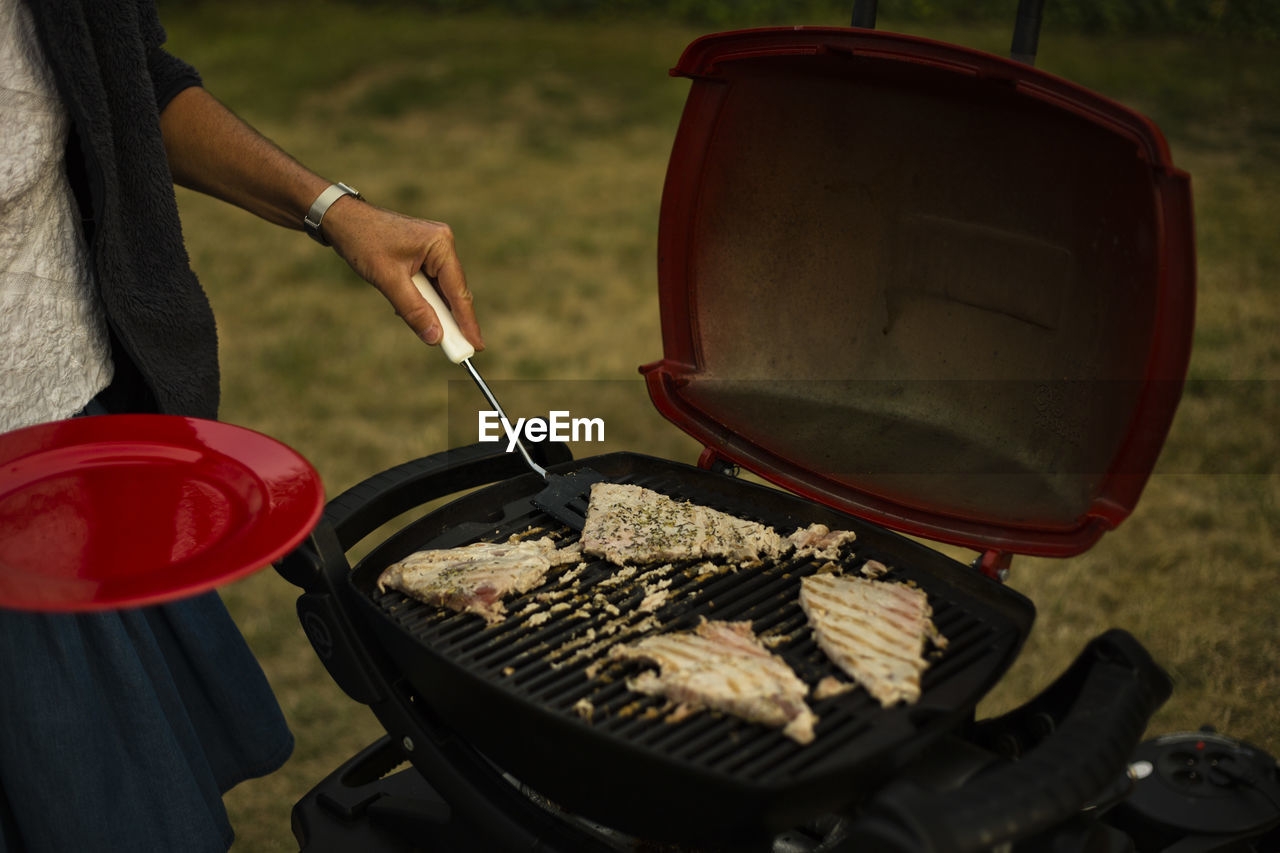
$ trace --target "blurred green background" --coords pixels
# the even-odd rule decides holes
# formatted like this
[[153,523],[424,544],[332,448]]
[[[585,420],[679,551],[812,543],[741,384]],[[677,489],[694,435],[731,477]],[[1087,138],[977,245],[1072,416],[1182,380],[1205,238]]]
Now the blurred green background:
[[[769,24],[847,25],[850,4],[745,0],[433,2],[368,4],[167,0],[161,7],[172,51],[199,66],[212,93],[322,175],[354,185],[378,204],[452,224],[490,348],[476,362],[517,412],[546,412],[548,395],[590,400],[609,425],[606,445],[694,462],[699,448],[653,412],[635,367],[661,356],[655,261],[657,214],[666,160],[689,83],[666,76],[687,42],[708,31]],[[981,710],[991,714],[1031,696],[1067,664],[1086,639],[1113,625],[1132,631],[1176,678],[1175,696],[1152,722],[1152,734],[1207,724],[1280,752],[1278,654],[1280,490],[1276,472],[1279,375],[1280,66],[1275,49],[1280,3],[1221,0],[1049,2],[1040,43],[1039,65],[1152,116],[1168,136],[1176,164],[1193,175],[1200,291],[1191,379],[1161,462],[1134,516],[1085,555],[1067,561],[1016,558],[1010,583],[1037,601],[1039,619],[1023,656]],[[265,432],[299,449],[317,465],[330,496],[387,467],[459,443],[475,395],[459,370],[412,338],[382,299],[331,253],[296,232],[274,228],[206,197],[179,192],[190,257],[218,313],[223,365],[223,419]],[[228,603],[269,675],[299,742],[284,770],[239,787],[227,797],[243,851],[296,850],[289,828],[289,809],[313,784],[380,732],[370,713],[334,687],[301,633],[292,609],[297,590],[268,570],[226,589]],[[1008,51],[1015,2],[884,2],[879,26],[1002,54]]]

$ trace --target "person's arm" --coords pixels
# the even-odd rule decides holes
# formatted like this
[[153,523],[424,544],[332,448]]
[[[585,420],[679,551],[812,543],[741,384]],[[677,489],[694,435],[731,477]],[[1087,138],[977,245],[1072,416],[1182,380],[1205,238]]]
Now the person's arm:
[[[299,231],[311,203],[331,183],[306,168],[243,121],[200,87],[188,87],[173,98],[161,113],[161,128],[174,182],[234,204],[276,224]],[[433,311],[411,282],[411,275],[420,270],[437,283],[463,333],[477,349],[484,349],[471,298],[450,228],[443,223],[411,218],[344,195],[329,208],[322,222],[323,235],[359,275],[380,290],[407,324],[428,344],[438,343],[441,333]]]

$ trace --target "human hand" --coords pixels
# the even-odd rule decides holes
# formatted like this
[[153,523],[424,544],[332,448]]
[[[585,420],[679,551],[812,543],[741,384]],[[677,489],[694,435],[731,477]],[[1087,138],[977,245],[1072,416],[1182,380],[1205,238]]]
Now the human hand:
[[457,254],[451,229],[444,223],[413,218],[346,196],[335,202],[325,214],[322,225],[324,236],[355,272],[383,293],[399,315],[422,340],[431,345],[439,344],[443,332],[434,312],[412,283],[412,276],[420,270],[432,281],[447,303],[462,333],[478,351],[485,348],[474,312],[473,299]]

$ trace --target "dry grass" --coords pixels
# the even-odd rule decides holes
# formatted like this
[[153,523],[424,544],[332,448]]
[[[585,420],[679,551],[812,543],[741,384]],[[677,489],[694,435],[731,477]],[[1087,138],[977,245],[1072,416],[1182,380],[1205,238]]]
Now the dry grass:
[[[202,67],[208,87],[304,162],[389,206],[451,223],[456,232],[490,347],[476,362],[515,412],[589,408],[609,424],[609,446],[693,461],[697,448],[654,414],[634,368],[660,355],[654,253],[658,203],[666,160],[687,84],[664,74],[696,31],[664,24],[437,19],[387,5],[374,9],[285,3],[166,9],[172,48]],[[1161,464],[1133,518],[1084,556],[1067,561],[1016,559],[1011,583],[1035,599],[1040,616],[1025,653],[982,710],[996,711],[1037,691],[1097,632],[1118,625],[1135,634],[1173,674],[1178,687],[1152,731],[1211,725],[1279,751],[1277,532],[1280,527],[1280,486],[1275,473],[1279,359],[1276,224],[1280,219],[1280,112],[1268,95],[1280,80],[1275,60],[1251,46],[1168,39],[1091,41],[1045,33],[1041,64],[1145,110],[1167,130],[1177,162],[1195,178],[1201,285],[1193,377]],[[379,296],[355,280],[340,261],[302,236],[265,226],[205,198],[180,194],[191,257],[219,316],[224,372],[223,418],[279,437],[313,459],[332,495],[376,471],[466,440],[477,400],[456,369],[408,335]],[[306,643],[292,612],[296,589],[265,571],[226,590],[229,604],[268,672],[298,738],[297,754],[280,773],[244,785],[228,797],[243,851],[293,850],[288,809],[312,784],[380,732],[368,711],[339,693]],[[949,30],[933,35],[994,50],[1008,42],[1003,30]]]

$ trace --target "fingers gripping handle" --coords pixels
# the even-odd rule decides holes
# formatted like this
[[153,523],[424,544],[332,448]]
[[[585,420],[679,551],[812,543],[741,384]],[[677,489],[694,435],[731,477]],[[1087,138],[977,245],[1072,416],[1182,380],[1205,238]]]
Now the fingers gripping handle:
[[445,301],[423,273],[419,272],[411,277],[414,284],[435,313],[442,329],[442,336],[439,344],[446,357],[452,362],[457,364],[475,355],[475,349],[462,333]]

